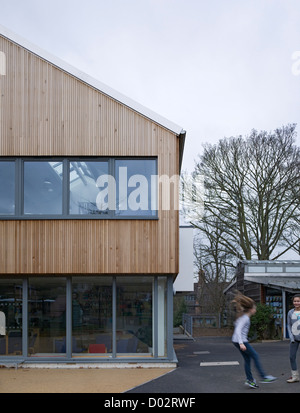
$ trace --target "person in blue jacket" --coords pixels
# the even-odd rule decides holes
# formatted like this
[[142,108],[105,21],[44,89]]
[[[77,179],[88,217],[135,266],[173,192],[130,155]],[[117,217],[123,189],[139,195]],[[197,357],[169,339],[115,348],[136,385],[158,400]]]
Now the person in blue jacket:
[[292,376],[286,381],[289,383],[299,382],[299,373],[297,367],[297,363],[296,358],[298,349],[300,342],[300,294],[296,294],[293,298],[293,302],[294,308],[288,312],[287,321],[287,327],[290,340],[290,360],[291,370]]

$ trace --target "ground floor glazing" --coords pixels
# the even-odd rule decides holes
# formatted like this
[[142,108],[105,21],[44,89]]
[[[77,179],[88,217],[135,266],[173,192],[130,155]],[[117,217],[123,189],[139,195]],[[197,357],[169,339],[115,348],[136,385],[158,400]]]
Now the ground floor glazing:
[[0,278],[0,313],[5,320],[5,328],[0,336],[0,359],[22,358],[31,362],[36,361],[91,361],[131,359],[140,360],[173,360],[173,280],[171,276],[75,276],[73,277],[46,277]]

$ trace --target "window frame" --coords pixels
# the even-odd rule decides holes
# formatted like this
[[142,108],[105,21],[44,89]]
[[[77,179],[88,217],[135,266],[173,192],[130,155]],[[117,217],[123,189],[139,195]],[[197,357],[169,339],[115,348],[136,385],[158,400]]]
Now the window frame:
[[[112,157],[86,156],[82,157],[74,156],[64,157],[60,156],[18,157],[0,157],[0,162],[15,162],[15,215],[0,215],[0,220],[77,220],[100,220],[104,219],[127,220],[158,220],[158,205],[156,210],[152,210],[154,214],[146,214],[118,215],[116,210],[110,210],[106,213],[101,214],[70,214],[70,184],[69,180],[70,166],[70,162],[108,162],[108,172],[116,181],[115,160],[155,160],[156,177],[158,174],[158,157],[153,156],[147,157]],[[62,162],[63,169],[62,176],[62,214],[24,214],[24,175],[24,162],[36,162]],[[149,205],[151,208],[151,199]],[[156,194],[157,198],[158,201],[158,194]]]
[[[19,192],[19,198],[16,198],[16,205],[20,204],[19,205],[18,209],[21,216],[25,218],[29,217],[29,219],[33,217],[51,217],[52,219],[56,217],[60,217],[64,215],[64,169],[65,171],[64,163],[64,159],[52,158],[36,157],[38,158],[20,158],[20,164],[18,172],[16,179],[19,180],[20,189]],[[62,214],[37,214],[25,213],[25,162],[32,163],[37,162],[51,162],[49,161],[56,162],[62,162],[63,171],[62,178],[62,187],[61,201],[62,203],[61,207]],[[15,163],[18,164],[18,158]]]
[[[118,197],[116,193],[116,209],[114,213],[115,217],[118,219],[129,219],[133,216],[137,219],[157,219],[158,217],[158,203],[159,197],[158,193],[159,189],[158,186],[158,182],[156,182],[156,192],[157,190],[155,203],[156,205],[156,210],[151,210],[150,208],[150,211],[156,211],[155,215],[148,214],[144,215],[140,213],[136,215],[128,215],[117,212],[120,211],[117,204]],[[155,160],[155,176],[158,176],[158,164],[157,157],[115,157],[111,159],[113,159],[112,166],[112,174],[114,177],[117,184],[117,176],[118,174],[116,170],[116,162],[119,161],[127,160],[131,161],[138,160]],[[151,207],[152,202],[151,198],[150,198],[148,206]],[[150,193],[151,191],[151,181],[150,183]]]
[[17,208],[16,201],[18,192],[17,181],[17,175],[18,171],[16,158],[8,157],[1,157],[0,159],[0,163],[1,161],[5,162],[9,162],[14,163],[15,171],[14,170],[15,177],[14,175],[15,180],[14,185],[14,197],[15,203],[14,210],[14,214],[4,215],[6,214],[0,214],[0,221],[3,217],[3,219],[6,219],[6,217],[11,217],[13,220],[16,215],[18,211],[17,212]]

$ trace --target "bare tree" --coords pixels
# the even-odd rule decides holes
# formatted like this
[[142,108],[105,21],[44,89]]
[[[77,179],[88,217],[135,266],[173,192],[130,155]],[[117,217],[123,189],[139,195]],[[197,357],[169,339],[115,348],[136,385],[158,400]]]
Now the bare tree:
[[233,278],[234,274],[234,267],[232,259],[233,257],[225,252],[221,240],[222,230],[218,224],[218,220],[215,220],[214,229],[205,224],[195,237],[194,246],[195,265],[198,271],[198,280],[197,299],[203,312],[213,313],[219,316],[222,314],[225,308],[225,302],[224,289],[227,285],[229,280]]
[[300,220],[300,150],[295,144],[295,125],[288,125],[276,130],[272,133],[252,131],[249,137],[244,138],[240,137],[220,140],[217,145],[205,144],[204,151],[195,167],[194,176],[203,176],[205,188],[204,201],[204,212],[197,218],[194,213],[192,222],[207,239],[209,244],[212,240],[218,247],[219,260],[221,251],[225,257],[237,257],[241,259],[248,259],[256,258],[262,260],[276,259],[289,250],[299,248],[300,236],[299,226]]

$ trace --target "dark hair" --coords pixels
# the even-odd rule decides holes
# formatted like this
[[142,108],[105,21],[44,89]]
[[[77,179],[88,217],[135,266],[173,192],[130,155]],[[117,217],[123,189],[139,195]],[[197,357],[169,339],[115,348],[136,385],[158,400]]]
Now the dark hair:
[[237,313],[244,313],[252,309],[256,305],[254,300],[244,295],[239,292],[237,292],[235,297],[232,301],[232,302],[235,306]]
[[293,300],[296,298],[300,298],[300,293],[298,293],[294,295],[292,299]]

